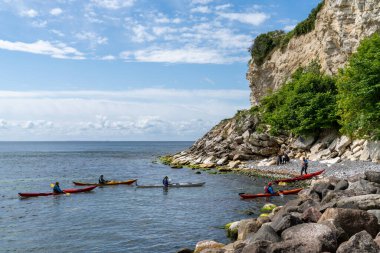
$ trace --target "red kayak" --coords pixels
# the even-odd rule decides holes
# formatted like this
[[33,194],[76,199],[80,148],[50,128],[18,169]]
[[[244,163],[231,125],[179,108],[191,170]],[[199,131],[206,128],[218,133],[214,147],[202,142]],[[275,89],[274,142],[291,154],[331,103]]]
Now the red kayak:
[[[87,192],[92,190],[96,188],[98,186],[89,186],[91,187],[82,188],[78,188],[64,189],[63,191],[66,193],[76,193]],[[62,195],[58,193],[48,192],[50,193],[17,193],[22,197],[34,197],[43,196],[58,195]]]
[[282,179],[276,180],[272,182],[274,182],[278,184],[280,182],[292,182],[297,181],[310,179],[323,173],[326,170],[320,170],[322,171],[318,171],[313,173],[307,174],[300,176],[292,178]]
[[250,199],[262,197],[269,197],[274,196],[287,195],[296,194],[302,190],[304,188],[298,188],[290,190],[286,190],[279,192],[274,193],[276,194],[263,193],[255,194],[251,194],[241,193],[239,194],[242,199]]

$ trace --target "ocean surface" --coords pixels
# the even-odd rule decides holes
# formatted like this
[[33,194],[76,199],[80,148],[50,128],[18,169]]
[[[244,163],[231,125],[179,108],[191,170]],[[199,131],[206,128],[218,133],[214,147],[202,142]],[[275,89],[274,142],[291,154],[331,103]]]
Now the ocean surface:
[[[193,142],[0,142],[0,252],[124,252],[135,253],[139,252],[162,253],[174,252],[183,247],[193,248],[198,241],[210,239],[225,243],[230,241],[221,227],[230,222],[245,218],[252,218],[259,215],[258,209],[265,203],[264,199],[245,201],[239,199],[238,192],[263,192],[264,181],[234,174],[215,175],[204,172],[197,174],[191,169],[174,169],[156,162],[158,156],[177,152],[188,148]],[[59,181],[62,188],[73,188],[72,180],[96,181],[102,173],[106,179],[120,180],[137,179],[139,184],[160,184],[164,176],[168,175],[172,182],[207,182],[203,187],[170,189],[166,191],[160,188],[141,189],[126,185],[99,187],[88,193],[20,199],[17,192],[51,192],[50,184]],[[276,198],[274,203],[280,204],[285,202],[288,197]]]

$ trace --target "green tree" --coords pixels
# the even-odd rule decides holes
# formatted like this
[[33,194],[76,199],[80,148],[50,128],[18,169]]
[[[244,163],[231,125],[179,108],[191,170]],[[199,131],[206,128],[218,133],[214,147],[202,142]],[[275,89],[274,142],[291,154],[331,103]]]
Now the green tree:
[[287,130],[297,135],[304,134],[317,133],[323,129],[333,128],[337,128],[336,103],[336,99],[337,91],[334,78],[326,75],[320,72],[320,66],[314,62],[308,68],[299,68],[292,76],[291,81],[283,85],[280,89],[264,98],[262,102],[262,113],[264,122],[270,125],[273,134],[282,130]]
[[354,137],[362,137],[367,138],[380,139],[380,35],[377,33],[372,36],[362,41],[356,53],[351,56],[346,68],[340,71],[337,84],[339,93],[338,98],[338,113],[341,119],[340,124],[342,125],[341,132]]

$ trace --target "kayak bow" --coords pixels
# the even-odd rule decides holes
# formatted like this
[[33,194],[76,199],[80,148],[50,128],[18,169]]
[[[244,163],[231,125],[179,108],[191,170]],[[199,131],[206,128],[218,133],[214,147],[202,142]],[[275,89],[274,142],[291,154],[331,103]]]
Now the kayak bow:
[[283,179],[275,180],[274,182],[278,184],[280,182],[292,182],[304,180],[311,179],[311,178],[319,175],[323,173],[326,170],[320,170],[322,171],[318,171],[313,173],[307,174],[300,176],[292,178]]

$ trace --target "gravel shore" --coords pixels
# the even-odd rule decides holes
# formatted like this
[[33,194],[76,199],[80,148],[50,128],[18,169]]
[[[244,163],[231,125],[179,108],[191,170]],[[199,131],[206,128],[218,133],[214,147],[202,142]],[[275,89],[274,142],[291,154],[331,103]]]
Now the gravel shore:
[[[318,161],[309,161],[308,173],[318,171],[325,168],[324,176],[335,176],[339,178],[344,179],[358,174],[362,174],[368,170],[376,171],[380,172],[380,164],[370,162],[356,161],[343,161],[339,163],[335,164],[325,164]],[[269,166],[258,166],[258,162],[251,162],[247,164],[247,168],[254,168],[256,169],[273,171],[273,172],[286,170],[293,174],[299,174],[301,170],[301,160],[294,159],[286,164],[277,165]]]

